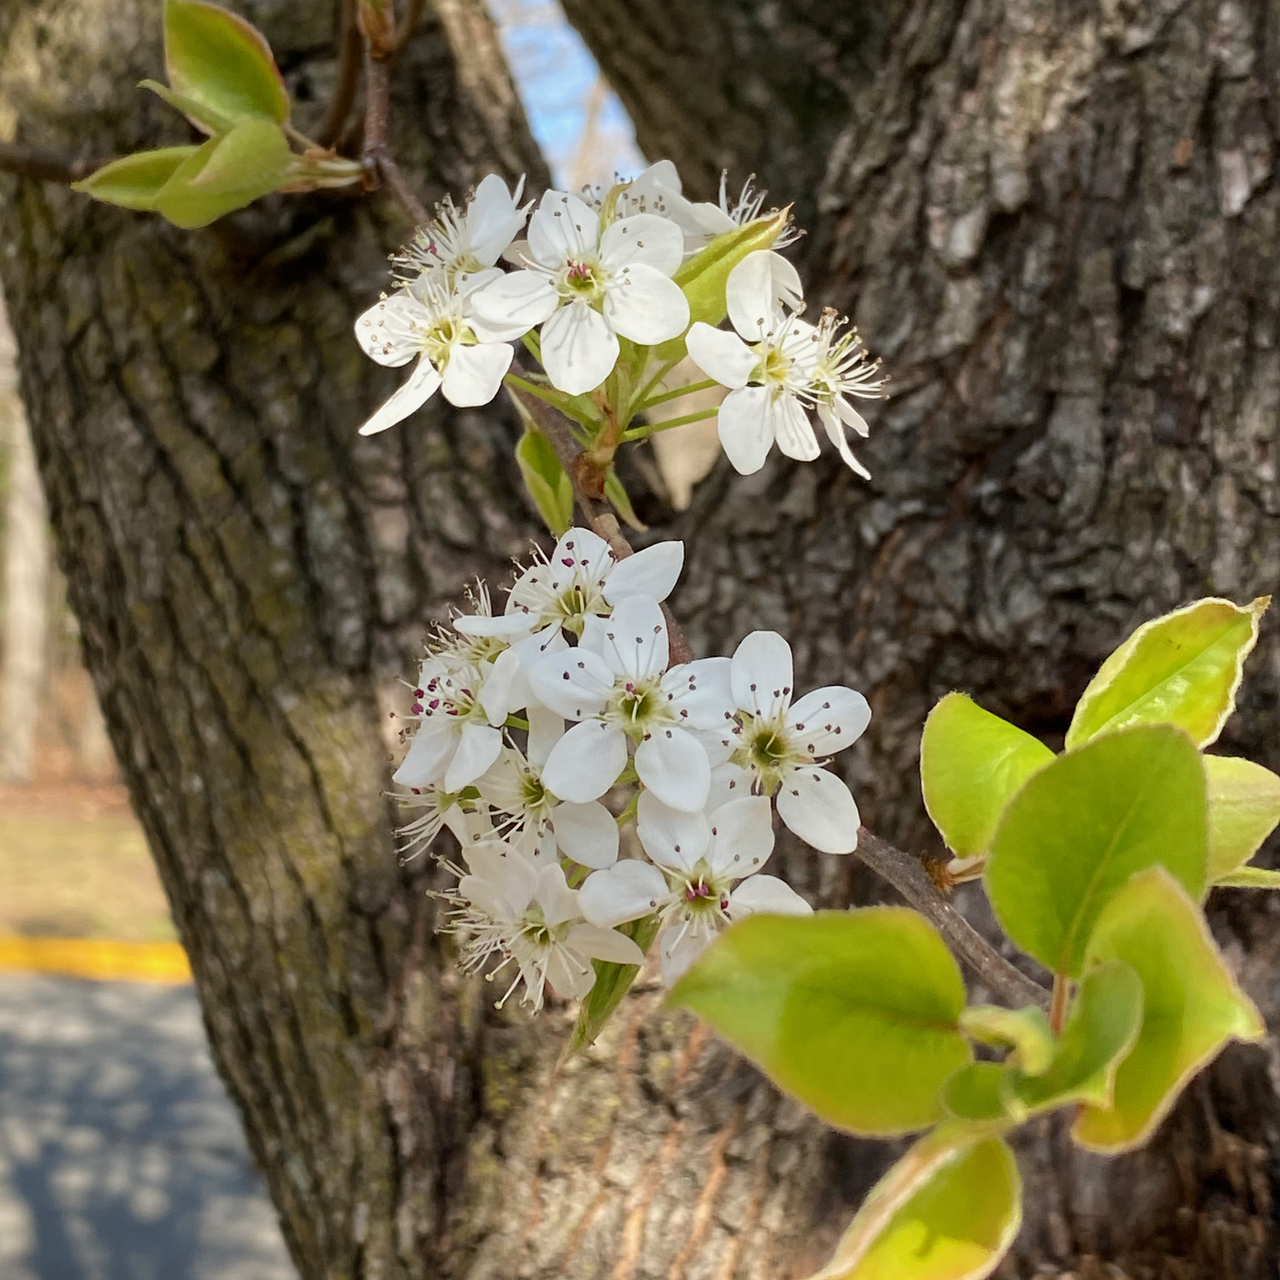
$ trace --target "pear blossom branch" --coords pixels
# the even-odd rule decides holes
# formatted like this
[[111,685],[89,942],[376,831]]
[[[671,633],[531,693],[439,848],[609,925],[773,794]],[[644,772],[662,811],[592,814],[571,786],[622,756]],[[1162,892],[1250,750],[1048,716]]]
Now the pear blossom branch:
[[91,160],[76,160],[39,149],[11,143],[0,143],[0,171],[9,172],[21,177],[27,177],[50,182],[69,183],[81,180],[100,167],[102,162]]
[[340,22],[339,47],[339,63],[334,90],[316,139],[320,147],[331,147],[340,139],[356,98],[359,81],[363,40],[356,22],[355,0],[344,0]]
[[953,951],[972,971],[996,998],[1017,1006],[1032,1004],[1048,1007],[1050,992],[1015,967],[976,931],[940,892],[919,860],[862,827],[855,853],[867,866],[896,889],[908,903],[935,925]]

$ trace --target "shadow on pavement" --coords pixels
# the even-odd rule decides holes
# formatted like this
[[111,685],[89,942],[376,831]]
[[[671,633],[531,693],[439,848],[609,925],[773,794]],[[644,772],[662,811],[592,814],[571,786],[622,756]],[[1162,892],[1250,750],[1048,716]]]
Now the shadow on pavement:
[[251,1163],[236,1115],[211,1062],[193,988],[94,982],[20,974],[0,974],[0,1275],[6,1280],[296,1280],[274,1214]]

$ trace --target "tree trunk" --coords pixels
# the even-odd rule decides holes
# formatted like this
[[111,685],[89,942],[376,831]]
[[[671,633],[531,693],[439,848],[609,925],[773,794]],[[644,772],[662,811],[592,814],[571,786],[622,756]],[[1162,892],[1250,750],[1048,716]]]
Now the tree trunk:
[[[517,551],[530,530],[509,461],[512,423],[500,412],[431,411],[373,441],[352,432],[391,384],[349,341],[350,321],[382,284],[380,254],[406,231],[380,203],[277,201],[192,236],[31,183],[8,183],[0,223],[24,382],[62,563],[113,740],[194,964],[216,1058],[240,1107],[304,1277],[785,1277],[817,1264],[890,1153],[826,1133],[716,1042],[638,991],[592,1053],[556,1071],[563,1012],[530,1024],[451,972],[432,938],[425,866],[396,869],[384,802],[390,681],[466,578]],[[1275,491],[1277,195],[1271,183],[1277,38],[1264,4],[1163,6],[1145,28],[1122,7],[953,0],[863,7],[714,0],[676,10],[662,0],[574,0],[569,6],[641,125],[706,191],[726,163],[819,210],[804,250],[813,295],[855,311],[871,345],[889,358],[897,386],[864,452],[877,478],[866,488],[834,465],[773,463],[752,479],[715,471],[683,520],[691,564],[675,606],[702,652],[722,652],[750,628],[776,625],[793,639],[804,678],[863,687],[877,715],[850,768],[869,825],[928,848],[914,776],[919,727],[932,699],[954,686],[1052,740],[1094,664],[1137,622],[1196,593],[1248,596],[1270,589],[1280,557]],[[1023,1141],[1029,1221],[1006,1273],[1102,1275],[1096,1255],[1139,1277],[1273,1276],[1277,1254],[1271,1221],[1280,1108],[1260,1050],[1233,1052],[1193,1093],[1150,1151],[1112,1163],[1078,1157],[1046,1126]],[[176,136],[127,86],[158,65],[153,7],[0,0],[0,100],[32,144],[104,153]],[[435,0],[399,76],[400,156],[435,189],[463,186],[486,167],[538,166],[488,29],[473,0]],[[1266,910],[1226,895],[1216,920],[1270,1021],[1280,1014]],[[295,83],[323,96],[330,14],[264,4],[265,24]],[[1269,628],[1252,668],[1230,747],[1275,765],[1279,648]],[[799,889],[836,903],[859,891],[853,861],[786,854],[787,873]]]
[[28,782],[33,775],[40,700],[44,683],[50,553],[47,517],[29,431],[17,391],[7,377],[12,368],[13,348],[3,304],[0,296],[0,363],[7,367],[0,369],[0,441],[8,445],[9,459],[5,522],[3,529],[4,562],[3,595],[4,637],[2,678],[0,682],[0,782]]

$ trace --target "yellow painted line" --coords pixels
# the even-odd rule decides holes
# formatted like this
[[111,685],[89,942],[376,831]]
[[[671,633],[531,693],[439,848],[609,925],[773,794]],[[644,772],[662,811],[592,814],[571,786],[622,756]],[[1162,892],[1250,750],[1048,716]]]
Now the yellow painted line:
[[99,981],[128,981],[149,983],[184,984],[193,981],[185,950],[176,942],[143,943],[110,940],[43,938],[0,935],[0,970],[57,974]]

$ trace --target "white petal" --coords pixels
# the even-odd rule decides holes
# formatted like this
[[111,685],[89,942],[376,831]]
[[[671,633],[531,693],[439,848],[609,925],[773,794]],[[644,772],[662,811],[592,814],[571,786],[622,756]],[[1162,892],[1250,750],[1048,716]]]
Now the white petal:
[[609,962],[639,966],[644,963],[644,954],[632,939],[615,930],[591,924],[573,926],[565,940],[567,946],[589,957]]
[[804,409],[796,397],[787,392],[774,397],[772,404],[773,431],[780,450],[787,456],[800,461],[812,461],[818,457],[820,450],[812,428]]
[[757,356],[736,334],[721,330],[700,321],[690,327],[686,342],[689,356],[706,375],[725,386],[735,389],[745,387],[757,363]]
[[497,326],[519,326],[526,331],[543,322],[555,311],[558,301],[555,285],[546,274],[530,270],[520,270],[503,275],[470,295],[470,306],[480,321]]
[[512,639],[526,636],[536,624],[536,620],[525,614],[492,616],[485,614],[462,615],[454,620],[453,627],[462,634],[471,637],[495,637],[505,639]]
[[574,726],[552,749],[543,770],[542,782],[561,801],[584,804],[598,799],[610,789],[625,766],[627,758],[627,741],[621,730],[600,721],[589,720]]
[[421,353],[421,332],[430,319],[423,305],[405,291],[398,292],[374,304],[358,317],[355,326],[356,338],[362,350],[381,365],[400,368]]
[[859,435],[865,438],[869,436],[869,427],[862,415],[848,403],[844,396],[836,395],[834,403],[835,409],[841,422],[847,427],[854,429]]
[[575,573],[588,582],[598,582],[605,579],[614,566],[615,557],[605,540],[590,530],[575,527],[568,530],[558,541],[550,559],[548,567],[552,572],[553,581],[557,574],[567,582],[569,575]]
[[442,777],[457,744],[457,736],[452,726],[440,726],[424,720],[420,725],[401,764],[394,773],[392,780],[401,786],[422,789],[436,782]]
[[735,920],[753,914],[809,915],[813,913],[811,905],[782,880],[771,875],[754,875],[732,891],[729,898],[728,914]]
[[554,387],[573,395],[589,392],[600,385],[613,369],[619,353],[618,339],[602,315],[585,302],[575,301],[559,309],[544,325],[541,332],[541,352],[543,366]]
[[555,862],[539,869],[535,897],[542,910],[545,923],[551,927],[581,917],[577,891],[569,889],[563,869]]
[[678,578],[684,563],[684,544],[680,541],[664,541],[652,545],[618,562],[608,574],[603,592],[606,602],[614,606],[627,596],[644,595],[660,602],[668,597]]
[[564,720],[560,714],[541,706],[532,706],[527,709],[527,719],[529,726],[527,746],[527,756],[529,763],[537,767],[543,765],[551,749],[564,734],[565,730]]
[[827,756],[850,745],[860,737],[870,723],[871,711],[864,695],[843,686],[827,686],[807,694],[793,705],[787,717],[787,722],[799,736],[810,757]]
[[504,180],[495,174],[489,174],[477,186],[474,198],[467,212],[467,224],[472,255],[487,268],[497,262],[525,221],[526,213],[517,207],[518,196],[513,199]]
[[585,918],[597,926],[610,927],[637,919],[650,914],[670,895],[664,876],[655,866],[637,860],[627,859],[587,877],[579,892],[578,905]]
[[546,982],[560,998],[570,1000],[582,999],[591,991],[596,979],[595,970],[584,955],[563,944],[549,948],[545,961]]
[[723,657],[696,660],[673,668],[663,677],[661,689],[669,696],[669,705],[685,727],[720,734],[732,727],[734,704],[731,685],[731,660]]
[[822,852],[840,854],[852,852],[856,847],[860,818],[856,804],[845,782],[827,770],[806,766],[791,772],[783,781],[776,797],[778,815],[790,830],[814,848]]
[[455,793],[480,778],[496,760],[502,748],[503,740],[501,730],[488,725],[468,723],[462,729],[457,749],[447,769],[444,780],[444,789]]
[[739,474],[752,475],[762,467],[774,440],[774,427],[772,413],[772,393],[768,387],[748,386],[731,391],[720,407],[717,423],[719,439],[730,462]]
[[[866,479],[870,479],[870,473],[854,456],[848,443],[844,424],[831,407],[824,403],[817,406],[817,412],[829,438],[836,447],[843,461],[857,474]],[[856,417],[861,425],[860,435],[866,436],[867,432],[866,425],[855,411],[848,409],[849,413]]]
[[608,619],[591,619],[590,636],[593,645],[598,645],[603,661],[618,676],[635,682],[660,674],[666,669],[669,659],[669,643],[665,619],[658,602],[647,596],[629,596],[618,603]]
[[530,220],[528,235],[529,250],[534,259],[546,267],[557,268],[570,260],[579,260],[596,250],[599,233],[599,217],[592,208],[576,196],[553,190],[547,190]]
[[561,803],[554,808],[551,818],[558,847],[565,855],[581,865],[597,869],[612,865],[617,859],[619,844],[619,829],[613,816],[599,801],[586,804]]
[[513,349],[505,343],[483,343],[468,346],[458,343],[451,348],[442,378],[442,391],[445,398],[456,407],[472,407],[489,403],[497,393],[513,358]]
[[490,725],[500,727],[505,723],[507,716],[519,707],[513,700],[512,693],[520,667],[520,657],[516,650],[509,648],[500,653],[492,663],[482,667],[484,682],[479,692],[478,700],[485,712]]
[[360,427],[359,435],[371,435],[383,431],[405,419],[423,405],[440,386],[441,378],[427,357],[423,354],[409,379],[382,406],[377,412]]
[[651,791],[643,791],[639,798],[637,814],[637,834],[648,856],[660,866],[683,872],[691,871],[710,846],[711,834],[706,816],[701,812],[684,812],[663,804]]
[[712,837],[711,849],[708,862],[714,873],[738,879],[751,875],[768,860],[774,845],[771,802],[766,796],[745,796],[720,807],[709,815]]
[[746,769],[736,764],[725,763],[713,768],[711,788],[706,808],[708,812],[712,812],[728,802],[751,794],[751,776]]
[[664,930],[659,940],[661,970],[664,983],[670,987],[682,976],[698,957],[716,937],[716,931],[712,929],[698,930],[690,929],[682,935],[678,926],[671,925]]
[[677,727],[656,729],[638,745],[635,755],[636,771],[641,781],[660,800],[673,808],[689,811],[700,810],[705,803],[710,787],[710,763],[705,749],[693,735]]
[[580,646],[563,652],[548,655],[534,663],[528,671],[529,687],[539,703],[565,717],[574,720],[583,720],[601,713],[614,687],[614,673],[606,662],[597,655]]
[[737,706],[756,715],[762,715],[771,719],[789,706],[793,689],[793,663],[790,645],[781,635],[772,631],[754,631],[744,638],[733,654],[731,673],[732,693]]
[[726,285],[726,300],[729,317],[738,333],[749,342],[760,341],[773,325],[780,302],[795,310],[803,307],[802,287],[797,272],[790,262],[768,249],[749,253],[730,273]]
[[[690,313],[688,301],[678,284],[654,268],[642,263],[622,267],[611,279],[604,301],[604,315],[613,331],[642,345],[657,344],[678,336],[689,326]],[[671,224],[664,224],[678,236],[678,230]]]
[[667,277],[671,277],[681,264],[684,253],[684,236],[675,223],[651,213],[641,213],[617,219],[604,232],[600,240],[600,256],[602,264],[611,274],[628,265],[644,264]]

